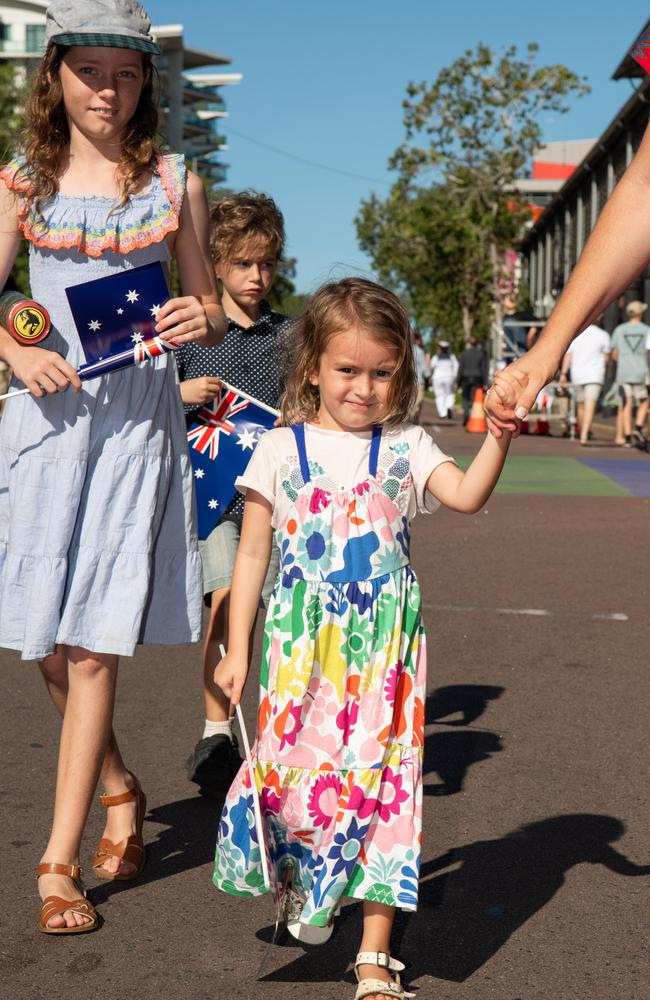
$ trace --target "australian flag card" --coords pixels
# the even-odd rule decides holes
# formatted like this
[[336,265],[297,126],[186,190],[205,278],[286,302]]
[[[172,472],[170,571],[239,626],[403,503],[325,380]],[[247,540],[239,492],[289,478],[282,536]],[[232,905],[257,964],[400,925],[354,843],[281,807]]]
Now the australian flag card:
[[273,427],[278,415],[275,411],[232,386],[222,383],[222,388],[211,404],[203,407],[196,414],[187,436],[195,483],[198,518],[198,537],[205,540],[220,519],[236,492],[235,481],[244,471],[260,436]]
[[82,378],[87,378],[143,361],[173,348],[173,344],[159,341],[154,330],[158,308],[170,297],[164,273],[160,261],[69,287],[65,290],[87,363],[78,370]]

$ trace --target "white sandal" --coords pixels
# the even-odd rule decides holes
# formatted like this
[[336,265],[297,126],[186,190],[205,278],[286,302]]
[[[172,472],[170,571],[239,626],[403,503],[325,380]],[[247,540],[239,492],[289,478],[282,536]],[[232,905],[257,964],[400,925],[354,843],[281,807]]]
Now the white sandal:
[[298,887],[293,882],[293,870],[289,867],[285,875],[284,884],[282,892],[283,896],[281,905],[283,916],[286,923],[287,930],[292,937],[305,944],[319,945],[328,942],[333,932],[333,923],[323,926],[310,925],[302,922],[301,918],[305,900],[304,896]]
[[[405,967],[403,963],[393,958],[386,952],[359,952],[356,957],[354,971],[358,981],[358,986],[355,996],[355,1000],[359,1000],[376,994],[400,1000],[405,1000],[416,997],[414,993],[406,992],[402,986],[399,973],[404,971]],[[386,969],[395,974],[395,978],[389,983],[376,979],[359,979],[358,968],[362,964],[375,966]]]

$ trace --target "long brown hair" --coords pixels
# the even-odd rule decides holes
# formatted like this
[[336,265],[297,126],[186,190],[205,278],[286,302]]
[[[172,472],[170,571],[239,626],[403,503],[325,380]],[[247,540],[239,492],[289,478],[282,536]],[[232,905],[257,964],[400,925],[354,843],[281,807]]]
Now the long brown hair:
[[320,360],[331,337],[347,328],[358,326],[370,336],[388,344],[398,352],[398,363],[389,387],[387,411],[381,422],[387,426],[394,426],[405,421],[415,398],[417,386],[409,320],[405,310],[397,297],[389,290],[373,282],[361,278],[349,277],[337,282],[325,284],[315,293],[300,316],[293,331],[291,357],[281,406],[283,423],[292,423],[314,420],[319,410],[319,397],[317,388],[311,384],[310,377],[318,371]]
[[[26,131],[25,164],[21,171],[29,186],[23,211],[28,212],[33,204],[37,212],[44,201],[56,193],[59,188],[58,176],[63,152],[70,140],[70,136],[59,73],[60,65],[69,47],[50,44],[33,78],[27,109],[28,126]],[[158,124],[157,100],[154,91],[154,70],[150,56],[142,54],[144,81],[137,107],[122,136],[120,161],[118,171],[121,184],[121,206],[127,202],[145,171],[155,172],[156,156],[155,140]]]

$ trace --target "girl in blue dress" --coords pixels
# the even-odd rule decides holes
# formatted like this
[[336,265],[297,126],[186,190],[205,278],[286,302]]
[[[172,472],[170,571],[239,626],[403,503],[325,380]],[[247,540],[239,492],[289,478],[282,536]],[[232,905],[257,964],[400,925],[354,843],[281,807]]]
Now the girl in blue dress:
[[54,329],[44,348],[19,346],[0,328],[0,356],[14,371],[14,384],[31,392],[8,400],[0,429],[0,645],[21,651],[23,659],[37,660],[53,702],[63,718],[52,831],[38,868],[42,931],[52,934],[89,932],[97,927],[97,915],[78,884],[80,841],[99,777],[105,789],[106,827],[92,863],[98,876],[107,879],[133,879],[145,861],[141,827],[147,801],[136,778],[125,766],[111,728],[119,655],[132,655],[138,643],[182,643],[199,639],[201,620],[201,568],[193,525],[193,491],[174,359],[169,356],[81,383],[75,371],[84,359],[64,288],[159,260],[166,270],[175,254],[184,296],[169,300],[157,313],[156,333],[164,339],[212,345],[223,337],[226,327],[209,261],[207,204],[200,179],[186,171],[182,157],[156,150],[157,109],[153,97],[151,56],[157,52],[144,8],[130,0],[58,0],[47,9],[46,53],[34,79],[29,110],[30,129],[25,155],[0,172],[0,283],[6,282],[23,236],[29,241],[31,294],[48,309]]

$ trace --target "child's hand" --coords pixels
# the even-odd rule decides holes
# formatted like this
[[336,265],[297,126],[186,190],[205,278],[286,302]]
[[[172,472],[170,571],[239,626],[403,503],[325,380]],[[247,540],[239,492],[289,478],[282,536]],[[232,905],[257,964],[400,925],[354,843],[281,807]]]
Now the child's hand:
[[239,658],[232,654],[227,654],[216,667],[214,673],[214,682],[229,700],[233,708],[239,703],[248,672],[248,665],[245,659]]
[[205,308],[196,296],[185,296],[168,300],[157,312],[156,319],[155,332],[164,341],[172,342],[177,345],[192,342],[200,343],[210,339],[211,333]]
[[17,349],[7,356],[7,361],[16,376],[35,397],[41,397],[49,393],[56,393],[66,390],[70,384],[77,393],[81,390],[81,381],[76,371],[59,353],[41,348],[15,345]]
[[190,405],[204,405],[210,402],[215,398],[221,387],[221,381],[216,377],[207,376],[186,380],[180,383],[180,389],[181,397],[184,403]]

